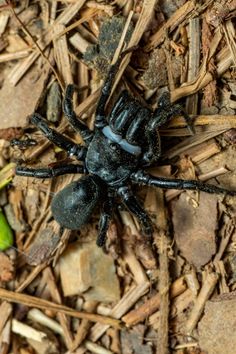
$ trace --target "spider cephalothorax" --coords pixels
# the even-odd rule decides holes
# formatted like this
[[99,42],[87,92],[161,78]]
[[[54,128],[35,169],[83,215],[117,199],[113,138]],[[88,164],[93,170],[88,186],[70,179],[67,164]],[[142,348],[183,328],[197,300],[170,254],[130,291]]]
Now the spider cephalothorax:
[[71,183],[55,195],[52,201],[52,214],[61,226],[70,229],[78,229],[88,221],[96,206],[100,203],[102,207],[97,242],[98,246],[103,246],[106,239],[106,234],[112,214],[114,197],[119,196],[123,203],[139,220],[145,235],[151,236],[153,231],[151,219],[138,202],[132,191],[132,183],[142,184],[165,188],[199,190],[210,193],[234,193],[219,187],[192,180],[171,179],[154,177],[145,172],[145,168],[156,162],[160,157],[160,140],[158,134],[158,128],[174,116],[182,113],[185,118],[190,129],[192,130],[188,117],[179,104],[171,105],[168,92],[159,99],[157,110],[152,111],[144,107],[127,93],[127,91],[123,91],[113,107],[109,116],[105,116],[105,107],[108,100],[116,73],[122,57],[111,67],[102,89],[102,92],[97,106],[94,131],[92,131],[81,121],[75,115],[72,104],[73,86],[69,85],[66,90],[63,108],[66,117],[74,129],[80,133],[86,146],[78,145],[63,135],[50,128],[45,120],[37,113],[32,115],[31,122],[38,127],[49,140],[66,151],[70,156],[74,156],[80,163],[48,168],[33,169],[25,167],[16,167],[16,175],[31,176],[39,178],[47,178],[70,173],[86,174],[82,178]]

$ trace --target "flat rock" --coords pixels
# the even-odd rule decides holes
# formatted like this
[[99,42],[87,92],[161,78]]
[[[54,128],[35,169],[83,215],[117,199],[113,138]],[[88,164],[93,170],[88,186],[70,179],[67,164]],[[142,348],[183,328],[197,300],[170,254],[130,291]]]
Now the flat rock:
[[60,273],[63,292],[65,296],[79,295],[83,295],[86,300],[92,300],[106,302],[118,301],[120,298],[119,282],[115,270],[113,259],[107,255],[94,243],[80,244],[82,243],[74,243],[69,245],[66,250],[60,258]]

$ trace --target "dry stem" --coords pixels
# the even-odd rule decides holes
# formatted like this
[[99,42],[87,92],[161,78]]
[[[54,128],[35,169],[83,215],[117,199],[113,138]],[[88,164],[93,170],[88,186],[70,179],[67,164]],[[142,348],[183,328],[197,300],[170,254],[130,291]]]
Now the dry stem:
[[193,308],[190,314],[190,316],[186,324],[186,332],[189,336],[190,335],[196,326],[199,319],[204,309],[205,304],[208,299],[209,299],[211,295],[214,290],[219,278],[218,274],[216,273],[208,273],[198,296],[196,300]]
[[99,322],[105,325],[112,326],[119,328],[120,326],[120,321],[100,315],[81,312],[75,310],[63,305],[57,304],[47,300],[42,299],[32,296],[24,294],[14,293],[16,292],[5,290],[7,289],[0,288],[0,298],[10,302],[23,304],[27,306],[32,307],[39,308],[45,310],[49,310],[55,312],[63,313],[70,316],[82,319],[87,319],[94,322]]

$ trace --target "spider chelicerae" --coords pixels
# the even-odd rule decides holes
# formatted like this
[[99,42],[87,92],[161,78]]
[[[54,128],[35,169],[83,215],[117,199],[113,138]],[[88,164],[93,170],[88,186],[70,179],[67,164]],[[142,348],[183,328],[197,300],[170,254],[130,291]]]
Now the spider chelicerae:
[[187,115],[179,104],[172,105],[168,93],[163,94],[159,100],[157,108],[153,111],[143,106],[125,91],[121,92],[109,115],[105,115],[105,107],[111,92],[113,82],[126,50],[119,58],[115,64],[111,66],[102,88],[101,96],[97,105],[94,131],[90,130],[82,121],[77,118],[73,108],[72,98],[74,89],[73,85],[67,85],[63,107],[64,113],[72,127],[81,134],[84,141],[84,145],[77,144],[68,138],[49,127],[47,122],[38,114],[34,113],[30,120],[49,140],[79,161],[79,164],[70,164],[45,168],[34,169],[20,166],[16,167],[16,175],[29,176],[39,178],[49,178],[66,174],[85,174],[78,180],[70,183],[53,197],[51,207],[53,216],[62,227],[74,230],[80,229],[82,225],[87,223],[96,206],[100,203],[101,207],[97,245],[101,247],[105,244],[107,231],[113,212],[115,198],[118,196],[129,211],[137,217],[141,225],[143,233],[148,236],[152,236],[153,230],[152,222],[149,216],[139,203],[132,190],[132,184],[140,184],[168,189],[176,189],[197,190],[209,193],[222,193],[235,194],[235,192],[195,180],[172,179],[153,176],[145,172],[146,168],[157,162],[161,155],[160,140],[158,133],[158,128],[167,122],[174,116],[183,114],[190,129],[192,129],[191,123]]

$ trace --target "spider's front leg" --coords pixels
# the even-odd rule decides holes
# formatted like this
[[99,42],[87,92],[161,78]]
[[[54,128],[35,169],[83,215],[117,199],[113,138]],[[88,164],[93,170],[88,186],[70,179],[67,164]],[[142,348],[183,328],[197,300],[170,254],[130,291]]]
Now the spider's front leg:
[[81,145],[75,143],[71,140],[48,126],[47,122],[38,114],[34,113],[30,119],[31,123],[35,125],[39,129],[40,129],[45,136],[49,140],[59,147],[66,151],[69,155],[70,156],[74,156],[78,159],[76,160],[84,161],[86,155],[87,149]]
[[63,111],[70,124],[74,129],[80,133],[86,145],[92,140],[94,134],[93,133],[87,126],[84,122],[79,119],[76,115],[73,108],[73,100],[72,102],[74,90],[74,86],[73,84],[69,84],[66,88],[65,96],[63,104]]
[[157,108],[154,112],[153,114],[153,118],[150,123],[150,129],[155,126],[155,128],[158,128],[166,123],[172,118],[178,115],[182,114],[186,122],[188,128],[191,134],[194,135],[195,133],[193,124],[192,120],[181,105],[176,103],[172,104],[170,100],[170,93],[168,92],[164,92],[159,99]]
[[191,118],[187,114],[181,105],[177,104],[171,104],[170,99],[170,92],[164,92],[160,98],[158,102],[158,107],[153,113],[151,118],[145,128],[145,132],[148,142],[148,148],[143,157],[142,162],[144,166],[148,166],[154,163],[160,158],[161,154],[161,144],[159,135],[157,129],[168,122],[169,120],[178,115],[183,115],[186,122],[188,128],[191,134],[194,134],[194,129]]

